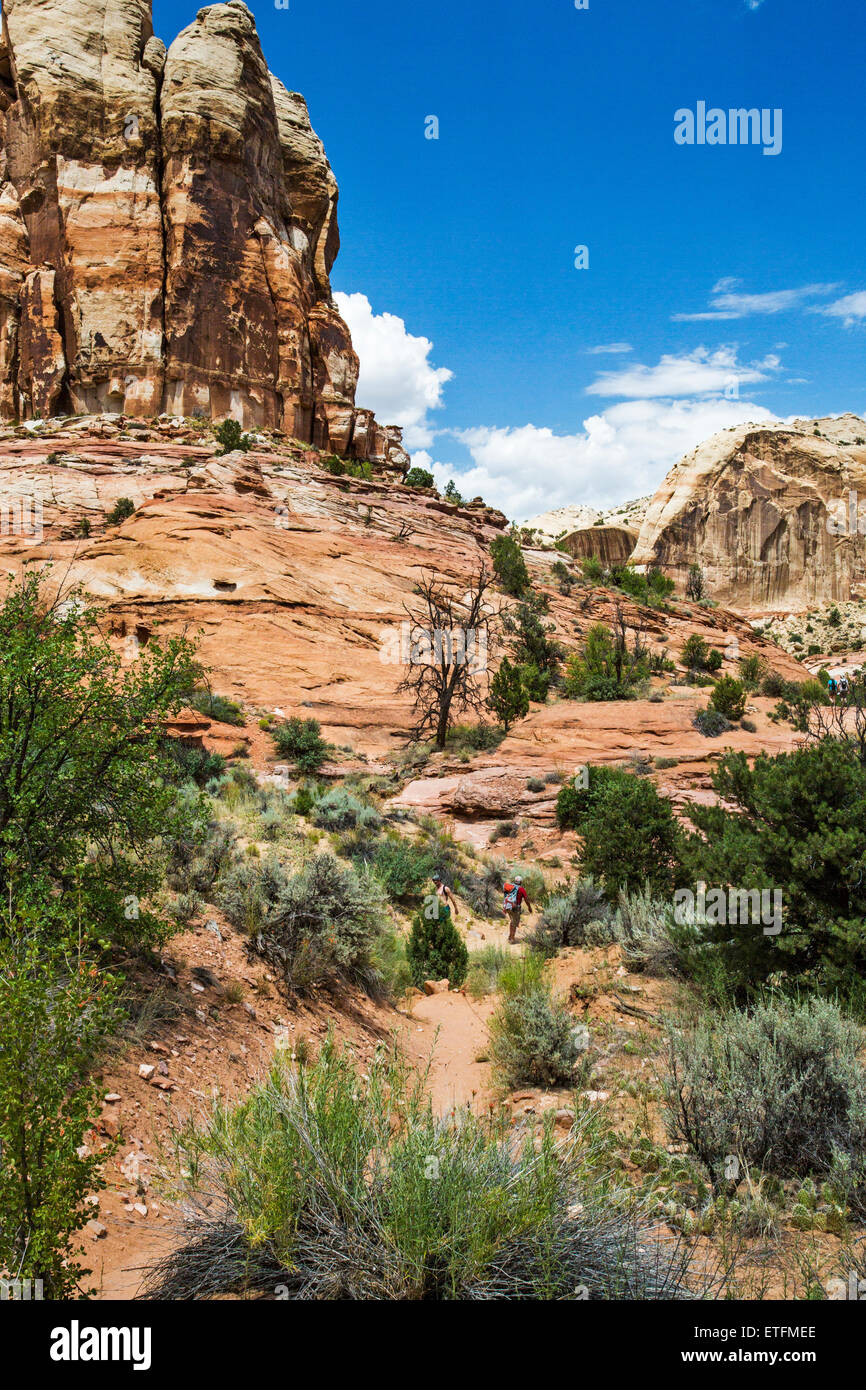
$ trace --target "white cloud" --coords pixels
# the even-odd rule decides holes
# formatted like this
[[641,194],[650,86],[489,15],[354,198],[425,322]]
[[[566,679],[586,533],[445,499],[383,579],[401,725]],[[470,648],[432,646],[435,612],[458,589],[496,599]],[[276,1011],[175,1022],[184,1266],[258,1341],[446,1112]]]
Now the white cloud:
[[845,327],[850,327],[866,318],[866,291],[859,291],[843,297],[826,306],[815,307],[813,311],[831,317],[843,318]]
[[615,343],[600,345],[586,349],[587,355],[598,355],[611,354],[616,355],[629,353],[633,351],[632,345],[624,342],[615,342]]
[[382,423],[402,425],[404,432],[404,441],[410,450],[428,447],[432,442],[434,433],[427,413],[442,406],[442,388],[454,375],[449,369],[434,367],[429,360],[433,345],[429,339],[409,334],[403,320],[389,313],[374,314],[369,301],[363,293],[348,294],[337,292],[334,296],[341,314],[348,324],[360,363],[359,381],[356,396],[358,403],[373,410]]
[[474,465],[461,473],[438,462],[431,465],[438,486],[442,486],[453,476],[463,496],[480,495],[514,519],[523,519],[558,506],[579,502],[601,507],[653,492],[676,461],[710,435],[739,423],[775,419],[770,411],[752,402],[717,398],[697,401],[629,400],[585,420],[581,432],[564,436],[534,425],[512,428],[481,427],[457,432],[457,438],[469,449]]
[[838,284],[810,284],[796,288],[759,293],[743,293],[736,289],[740,282],[732,277],[725,277],[713,287],[709,310],[692,313],[678,313],[671,316],[673,321],[683,322],[739,319],[752,315],[772,315],[802,307],[805,300],[831,294],[839,288]]
[[612,397],[616,396],[643,399],[667,397],[699,397],[739,389],[740,385],[766,381],[768,373],[778,369],[779,359],[774,355],[750,364],[738,364],[736,347],[726,346],[711,352],[702,346],[686,356],[664,355],[654,367],[636,363],[619,371],[604,372],[586,388],[588,394]]

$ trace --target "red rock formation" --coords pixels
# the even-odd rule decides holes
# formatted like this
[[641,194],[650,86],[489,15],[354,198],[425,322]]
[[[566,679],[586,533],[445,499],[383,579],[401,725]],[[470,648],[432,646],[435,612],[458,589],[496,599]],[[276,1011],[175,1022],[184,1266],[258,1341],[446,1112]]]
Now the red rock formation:
[[205,7],[168,49],[153,34],[149,0],[82,0],[71,14],[53,0],[5,0],[0,60],[0,413],[7,418],[107,411],[151,417],[161,413],[237,418],[245,427],[274,427],[323,449],[404,469],[409,464],[397,429],[382,429],[354,400],[359,365],[348,331],[331,298],[329,274],[339,247],[336,182],[302,100],[269,73],[250,11],[240,0]]

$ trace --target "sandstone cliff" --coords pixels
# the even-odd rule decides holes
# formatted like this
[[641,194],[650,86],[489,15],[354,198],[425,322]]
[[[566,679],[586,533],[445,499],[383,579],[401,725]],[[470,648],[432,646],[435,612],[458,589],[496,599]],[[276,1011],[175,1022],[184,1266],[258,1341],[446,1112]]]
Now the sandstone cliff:
[[704,442],[671,470],[649,506],[631,561],[638,565],[657,563],[683,583],[692,562],[703,567],[711,597],[744,613],[794,612],[818,604],[861,597],[866,589],[866,422],[852,414],[835,418],[743,426],[724,431]]
[[409,464],[397,429],[384,429],[353,403],[359,366],[349,333],[332,300],[328,276],[339,247],[336,182],[303,101],[269,73],[250,11],[240,0],[205,7],[168,48],[153,33],[149,0],[85,0],[71,7],[49,0],[4,0],[0,67],[0,414],[25,418],[94,411],[236,418],[246,427],[273,427],[321,448],[403,469]]

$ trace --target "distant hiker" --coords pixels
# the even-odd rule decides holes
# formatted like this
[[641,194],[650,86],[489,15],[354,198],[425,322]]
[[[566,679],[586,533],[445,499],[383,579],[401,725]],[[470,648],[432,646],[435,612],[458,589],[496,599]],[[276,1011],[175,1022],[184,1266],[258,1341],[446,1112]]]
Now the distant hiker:
[[525,890],[522,885],[522,876],[514,876],[513,882],[505,882],[503,889],[504,894],[503,905],[503,911],[508,920],[509,926],[509,943],[514,943],[521,916],[522,905],[525,901],[528,911],[533,911],[532,907]]
[[849,683],[847,675],[843,673],[840,677],[837,684],[838,694],[842,700],[847,700],[849,693]]
[[432,880],[435,892],[440,902],[445,909],[447,914],[451,916],[452,908],[455,919],[459,916],[456,901],[452,892],[443,881],[440,875],[434,875]]
[[835,701],[837,692],[837,682],[835,678],[829,676],[828,681],[828,694],[831,700],[835,705]]

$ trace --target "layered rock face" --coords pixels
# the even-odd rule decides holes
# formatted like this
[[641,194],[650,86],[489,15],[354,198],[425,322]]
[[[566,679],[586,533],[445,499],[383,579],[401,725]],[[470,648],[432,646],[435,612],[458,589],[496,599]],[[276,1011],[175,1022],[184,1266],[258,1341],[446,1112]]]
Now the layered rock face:
[[847,414],[837,418],[738,427],[713,436],[675,466],[653,498],[631,559],[637,565],[657,563],[684,583],[690,563],[702,566],[712,598],[745,613],[789,612],[866,595],[866,421]]
[[637,532],[624,527],[604,525],[595,525],[573,531],[561,539],[561,544],[574,559],[596,558],[606,567],[625,564],[631,555],[637,540]]
[[403,468],[409,464],[397,429],[378,426],[370,413],[353,405],[359,365],[348,330],[333,304],[328,277],[339,247],[336,182],[301,96],[289,92],[267,69],[250,10],[237,0],[204,8],[168,49],[153,33],[149,0],[83,0],[70,8],[49,0],[5,0],[0,66],[0,413],[28,417],[109,410],[133,416],[176,415],[233,416],[246,427],[279,428],[318,447]]

